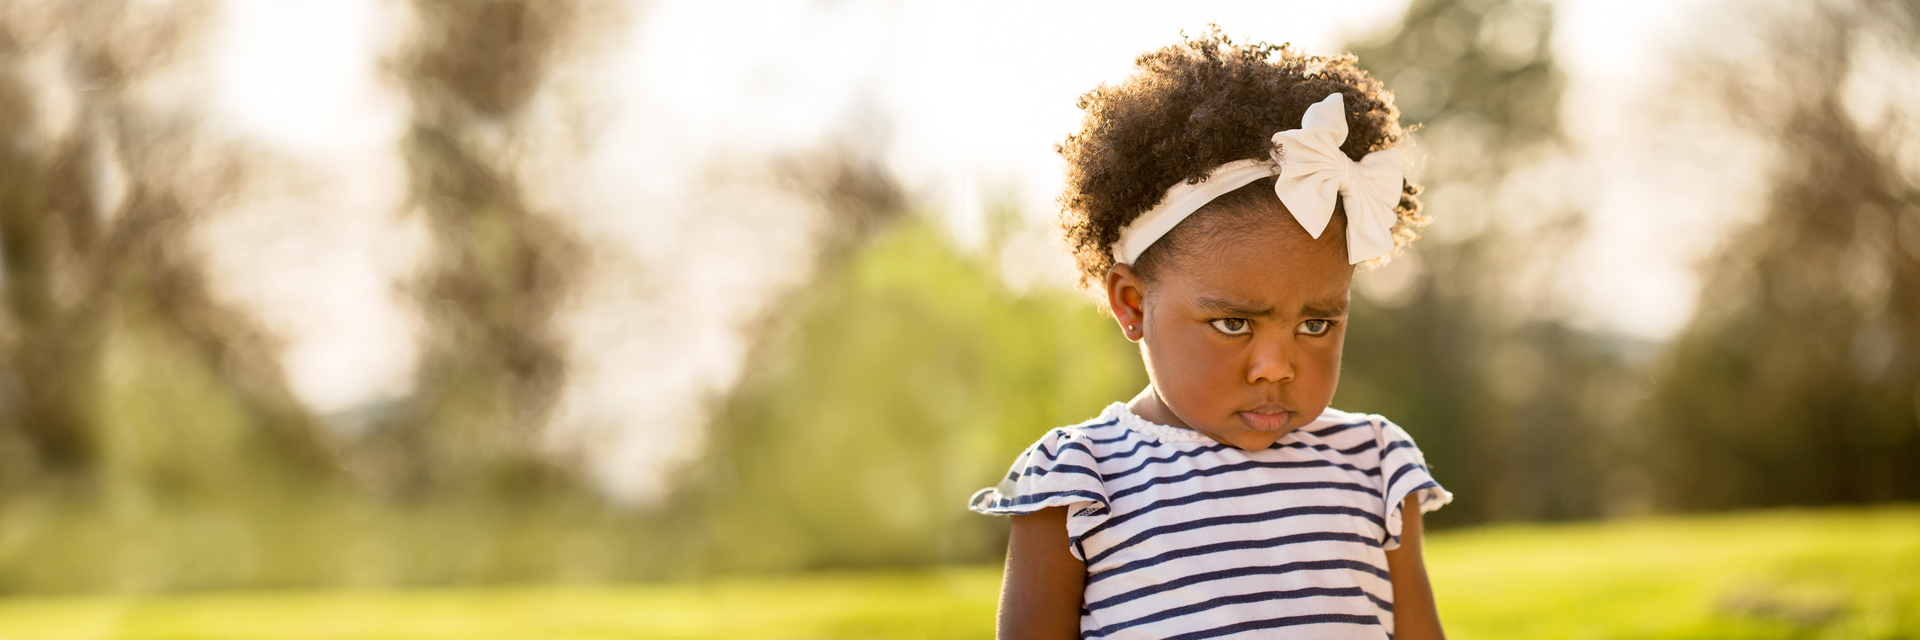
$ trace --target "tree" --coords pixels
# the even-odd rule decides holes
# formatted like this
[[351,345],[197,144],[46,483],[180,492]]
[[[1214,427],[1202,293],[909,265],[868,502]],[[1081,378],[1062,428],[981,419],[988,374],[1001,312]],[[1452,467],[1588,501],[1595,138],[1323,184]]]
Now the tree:
[[546,91],[549,72],[596,24],[607,24],[608,7],[591,2],[510,0],[476,3],[447,0],[415,0],[409,3],[416,27],[408,45],[393,58],[392,69],[411,105],[412,120],[401,142],[410,182],[408,213],[423,217],[432,238],[432,259],[410,287],[427,323],[426,344],[413,395],[379,422],[359,448],[358,467],[380,487],[406,496],[445,492],[487,496],[578,485],[538,447],[538,434],[568,373],[565,349],[552,323],[582,265],[583,243],[556,212],[537,211],[523,192],[518,161],[532,137],[527,130],[530,106]]
[[1912,163],[1920,146],[1920,112],[1913,109],[1913,71],[1920,60],[1920,2],[1888,0],[1845,1],[1773,6],[1755,15],[1743,4],[1719,8],[1747,18],[1725,20],[1742,27],[1715,41],[1723,48],[1685,52],[1677,92],[1685,126],[1698,129],[1727,123],[1773,150],[1760,193],[1758,199],[1757,216],[1729,238],[1706,265],[1698,313],[1664,358],[1641,431],[1663,504],[1680,510],[1802,504],[1862,503],[1920,499],[1920,311],[1920,167]]
[[[263,154],[205,132],[193,111],[153,99],[146,90],[200,41],[214,15],[206,3],[26,2],[0,9],[0,138],[10,141],[0,151],[0,252],[6,297],[0,331],[0,434],[0,486],[19,486],[36,474],[86,483],[117,474],[145,478],[136,485],[214,490],[228,465],[279,466],[294,475],[331,476],[328,439],[286,387],[273,341],[244,315],[213,297],[191,235],[198,221],[227,204],[266,165]],[[168,370],[178,375],[142,389],[113,381],[114,365],[134,376]],[[245,428],[221,435],[195,411],[216,406]],[[165,447],[200,447],[216,441],[227,444],[201,456],[226,457],[216,465]],[[150,397],[169,397],[141,413],[115,410]],[[137,443],[114,435],[126,430],[145,431]]]

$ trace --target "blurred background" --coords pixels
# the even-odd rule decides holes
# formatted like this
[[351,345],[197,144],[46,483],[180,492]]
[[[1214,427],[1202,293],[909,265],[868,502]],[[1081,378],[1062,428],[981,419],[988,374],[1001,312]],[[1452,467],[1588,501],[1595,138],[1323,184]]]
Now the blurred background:
[[[1045,430],[1086,419],[1145,385],[1137,352],[1080,293],[1050,228],[1063,169],[1051,146],[1078,126],[1077,95],[1128,75],[1133,57],[1208,28],[1330,55],[1350,51],[1396,94],[1433,225],[1409,253],[1357,279],[1339,408],[1387,415],[1414,434],[1455,503],[1429,517],[1437,565],[1539,567],[1512,549],[1614,565],[1669,540],[1739,552],[1714,567],[1787,567],[1755,578],[1696,573],[1698,599],[1544,614],[1475,604],[1518,573],[1435,579],[1461,637],[1550,637],[1513,621],[1557,616],[1600,637],[1915,637],[1920,629],[1920,137],[1920,3],[1909,0],[1294,0],[1239,3],[569,0],[9,0],[0,14],[0,637],[143,637],[126,604],[213,593],[407,593],[625,585],[659,589],[606,609],[650,620],[813,592],[938,626],[784,628],[785,637],[988,637],[1006,521],[969,514],[963,503]],[[163,637],[228,637],[173,618]],[[1813,530],[1799,556],[1765,536]],[[1659,598],[1652,578],[1621,597]]]

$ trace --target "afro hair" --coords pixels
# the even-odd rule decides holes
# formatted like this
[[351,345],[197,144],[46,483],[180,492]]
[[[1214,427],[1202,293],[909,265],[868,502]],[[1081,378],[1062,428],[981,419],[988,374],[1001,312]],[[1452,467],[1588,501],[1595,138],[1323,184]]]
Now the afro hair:
[[[1215,27],[1204,36],[1142,55],[1136,62],[1137,72],[1119,85],[1103,85],[1082,96],[1077,105],[1086,113],[1081,129],[1056,147],[1068,164],[1060,224],[1067,248],[1079,269],[1078,287],[1097,297],[1113,261],[1110,249],[1124,227],[1157,204],[1169,187],[1181,182],[1198,182],[1213,168],[1235,160],[1267,158],[1274,132],[1298,128],[1306,109],[1335,92],[1343,93],[1350,133],[1340,150],[1356,161],[1368,153],[1397,146],[1404,136],[1390,91],[1360,68],[1352,55],[1324,57],[1303,55],[1289,45],[1235,44]],[[1395,210],[1398,218],[1392,230],[1396,251],[1413,241],[1428,219],[1421,214],[1420,187],[1407,181]]]

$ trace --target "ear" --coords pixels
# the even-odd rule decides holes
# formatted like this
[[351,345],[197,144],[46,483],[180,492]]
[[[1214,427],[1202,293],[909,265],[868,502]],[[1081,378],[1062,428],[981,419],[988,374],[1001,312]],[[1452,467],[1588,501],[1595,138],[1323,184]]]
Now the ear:
[[1144,283],[1137,272],[1129,265],[1117,263],[1110,268],[1105,280],[1105,288],[1108,304],[1113,316],[1128,340],[1137,342],[1142,339],[1144,332]]

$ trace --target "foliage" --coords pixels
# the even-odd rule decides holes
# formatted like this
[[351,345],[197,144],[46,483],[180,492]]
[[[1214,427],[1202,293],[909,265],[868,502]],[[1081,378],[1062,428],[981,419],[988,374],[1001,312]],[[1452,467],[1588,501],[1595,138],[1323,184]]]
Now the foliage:
[[[210,2],[27,2],[0,7],[0,177],[0,279],[6,295],[0,310],[0,592],[147,591],[259,586],[637,579],[683,570],[671,530],[609,504],[538,456],[523,430],[535,425],[557,369],[543,322],[562,288],[560,231],[521,202],[508,154],[479,142],[529,99],[554,48],[576,37],[546,11],[587,18],[578,4],[497,2],[472,12],[447,3],[420,2],[420,41],[396,66],[419,112],[405,152],[442,253],[420,288],[437,346],[417,394],[372,437],[352,441],[327,428],[286,389],[275,339],[213,293],[194,231],[262,183],[293,173],[285,161],[224,137],[201,120],[202,103],[180,93],[174,63],[192,58],[218,17]],[[510,79],[455,63],[514,68]]]
[[134,594],[232,589],[330,586],[380,588],[466,584],[593,583],[663,579],[691,575],[697,569],[687,554],[692,531],[635,514],[612,510],[589,493],[550,493],[541,499],[485,505],[448,501],[393,505],[367,500],[364,494],[271,483],[272,476],[256,476],[252,486],[227,486],[222,494],[186,496],[120,493],[112,501],[85,494],[45,492],[12,500],[0,512],[0,595],[100,592]]
[[[274,164],[251,147],[210,132],[195,114],[151,97],[151,85],[209,29],[208,6],[198,1],[166,4],[13,2],[0,15],[0,137],[9,141],[0,152],[0,368],[0,500],[30,491],[128,481],[140,487],[183,489],[212,482],[209,469],[273,470],[327,479],[326,439],[286,388],[272,342],[246,315],[214,296],[190,235],[199,221],[243,191],[260,170]],[[174,430],[180,442],[212,438],[243,449],[246,454],[199,461],[124,439],[150,426]],[[124,402],[140,402],[121,393],[176,387],[188,386],[186,403],[205,402],[219,407],[203,430],[192,414],[167,413],[179,404],[153,406],[150,415],[114,410]],[[126,362],[146,364],[152,348],[163,350],[184,380],[133,379]],[[216,446],[215,455],[239,451]]]
[[[1520,525],[1433,534],[1427,552],[1439,604],[1450,637],[1472,640],[1557,638],[1760,639],[1807,638],[1885,640],[1920,636],[1920,586],[1910,579],[1920,569],[1920,508],[1906,507],[1873,510],[1775,511],[1572,525]],[[247,593],[128,597],[29,598],[0,601],[0,632],[9,640],[65,639],[138,640],[185,637],[308,640],[551,638],[690,636],[741,638],[990,638],[999,573],[996,566],[916,571],[829,572],[779,578],[741,578],[652,586]]]
[[396,55],[394,68],[410,99],[412,119],[400,149],[409,171],[411,213],[423,217],[434,238],[434,256],[412,287],[428,327],[427,353],[419,367],[417,389],[354,444],[359,451],[352,468],[375,489],[406,499],[444,499],[455,492],[468,500],[491,500],[566,486],[568,480],[539,452],[536,435],[569,371],[560,338],[551,325],[577,274],[584,245],[552,212],[536,211],[524,194],[511,145],[526,144],[524,116],[577,19],[583,3],[506,1],[477,4],[423,0],[411,3],[416,25],[413,40]]
[[1913,107],[1913,70],[1920,60],[1920,4],[1864,0],[1778,8],[1752,19],[1736,56],[1718,51],[1693,51],[1681,81],[1685,90],[1706,98],[1694,119],[1730,123],[1775,152],[1757,199],[1757,217],[1732,235],[1707,266],[1699,317],[1669,349],[1642,431],[1654,472],[1669,489],[1660,497],[1671,506],[1694,509],[1800,504],[1862,503],[1920,499],[1920,262],[1920,114]]
[[704,507],[716,568],[756,570],[986,560],[1001,554],[1005,523],[965,511],[963,502],[973,491],[996,483],[1016,454],[1048,429],[1089,419],[1108,403],[1130,397],[1145,383],[1137,351],[1081,296],[1051,288],[1016,296],[979,257],[961,254],[923,218],[907,218],[884,232],[864,251],[779,309],[793,324],[750,358],[749,374],[716,418],[710,457],[696,477],[696,501],[712,501]]

